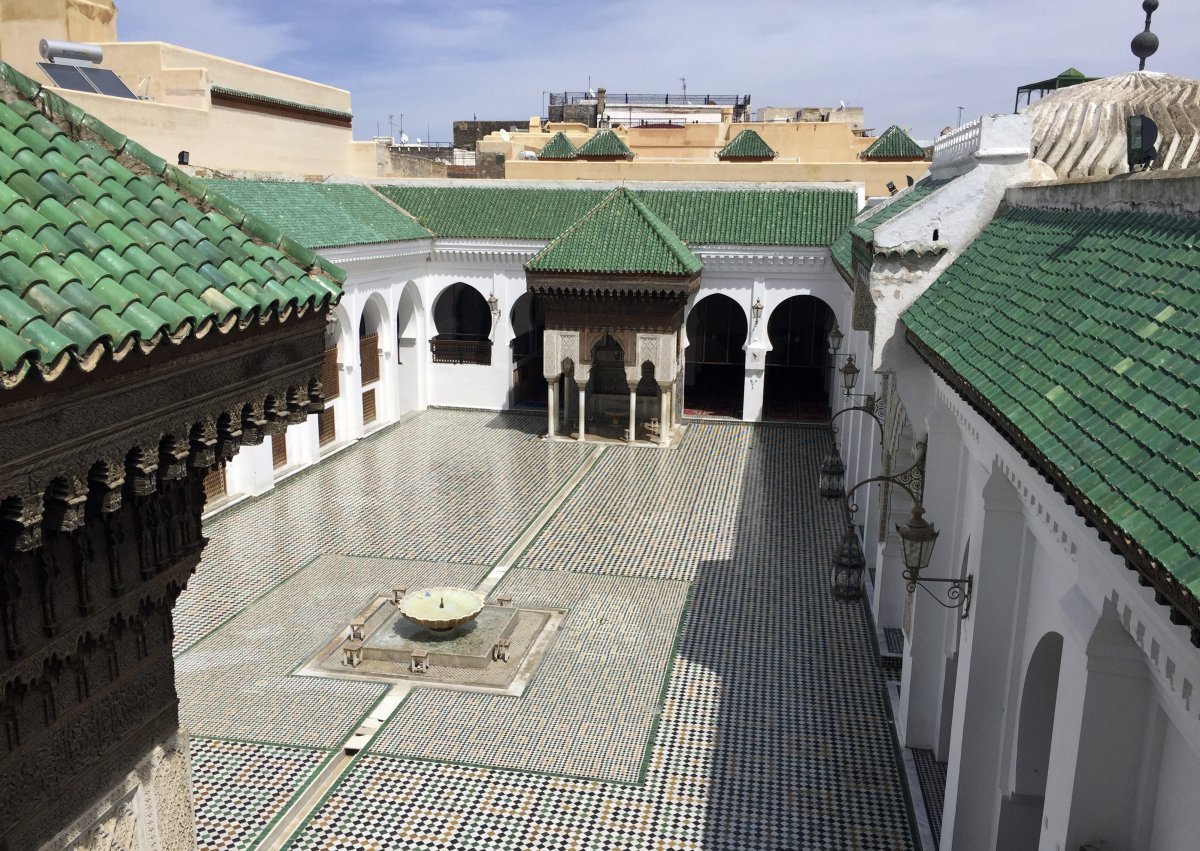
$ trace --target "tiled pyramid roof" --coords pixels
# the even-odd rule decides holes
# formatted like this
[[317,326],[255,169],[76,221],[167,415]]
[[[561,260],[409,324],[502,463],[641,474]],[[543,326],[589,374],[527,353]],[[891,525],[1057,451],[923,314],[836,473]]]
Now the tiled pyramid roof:
[[119,361],[136,348],[147,352],[161,344],[286,317],[294,310],[325,307],[339,298],[344,274],[306,248],[256,220],[203,184],[8,66],[0,65],[0,387],[14,387],[33,369],[52,380],[72,363],[88,371],[107,358]]
[[742,131],[722,149],[717,155],[720,160],[734,159],[754,159],[775,158],[777,154],[755,130],[747,129]]
[[567,160],[576,159],[577,149],[563,131],[558,131],[538,153],[539,160]]
[[228,180],[206,180],[206,184],[273,227],[284,230],[303,246],[315,249],[429,238],[431,234],[413,219],[368,186],[360,184],[326,184],[301,182]]
[[911,340],[925,356],[1008,434],[1113,542],[1130,541],[1144,562],[1166,569],[1195,600],[1200,594],[1200,315],[1200,218],[1148,213],[1011,208],[1003,211],[903,315]]
[[[687,244],[776,245],[829,245],[849,226],[857,209],[857,194],[852,190],[803,188],[758,190],[732,189],[628,190]],[[607,191],[557,184],[553,188],[467,184],[450,186],[385,185],[376,189],[411,214],[438,237],[547,240],[558,237],[569,223],[577,221],[607,196]]]
[[864,151],[859,156],[863,159],[908,159],[919,160],[925,158],[925,151],[902,129],[897,125],[893,125],[886,130]]
[[670,229],[627,189],[615,189],[599,204],[526,263],[526,270],[540,272],[618,274],[642,274],[692,276],[699,273],[703,264]]
[[578,149],[577,154],[578,158],[599,157],[624,157],[631,158],[635,155],[613,130],[604,130],[592,137]]

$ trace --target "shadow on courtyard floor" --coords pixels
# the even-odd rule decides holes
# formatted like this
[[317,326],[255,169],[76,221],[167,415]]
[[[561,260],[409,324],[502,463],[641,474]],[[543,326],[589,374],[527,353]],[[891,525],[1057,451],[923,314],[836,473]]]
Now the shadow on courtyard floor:
[[753,446],[742,484],[743,499],[732,560],[699,565],[688,617],[680,642],[679,655],[719,677],[717,730],[698,731],[685,725],[669,744],[669,760],[687,760],[699,745],[710,750],[704,849],[905,849],[913,847],[882,697],[883,676],[877,664],[863,606],[836,602],[828,591],[828,565],[840,533],[841,508],[817,496],[817,471],[829,434],[824,428],[765,424],[753,430]]

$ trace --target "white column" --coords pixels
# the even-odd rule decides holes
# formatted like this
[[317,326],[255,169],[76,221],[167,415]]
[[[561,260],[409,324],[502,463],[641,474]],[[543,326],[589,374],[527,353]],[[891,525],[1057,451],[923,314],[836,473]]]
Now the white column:
[[672,385],[660,385],[660,392],[659,443],[664,446],[669,445],[672,431],[670,423],[670,396]]
[[629,415],[629,442],[636,442],[636,412],[637,408],[636,385],[631,385],[629,397],[630,402]]
[[585,437],[586,407],[586,383],[578,386],[578,440],[583,441]]
[[548,394],[548,427],[547,436],[552,438],[556,436],[556,431],[558,415],[558,377],[551,378],[547,376]]

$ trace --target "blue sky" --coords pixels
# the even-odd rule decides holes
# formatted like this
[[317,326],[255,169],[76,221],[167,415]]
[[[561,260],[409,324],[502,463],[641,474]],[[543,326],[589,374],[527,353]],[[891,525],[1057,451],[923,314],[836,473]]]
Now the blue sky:
[[[1128,45],[1145,21],[1139,0],[823,0],[692,0],[688,2],[614,0],[582,7],[536,0],[160,0],[117,0],[119,39],[167,41],[351,90],[356,138],[370,138],[379,124],[386,135],[390,112],[410,136],[448,142],[454,119],[524,119],[543,112],[543,89],[578,90],[604,84],[610,91],[677,92],[684,76],[691,93],[752,94],[752,106],[862,105],[869,125],[880,130],[896,122],[927,139],[958,118],[1011,110],[1015,87],[1074,66],[1094,76],[1137,69]],[[1194,0],[1163,0],[1152,27],[1163,43],[1148,68],[1200,79],[1200,4]]]

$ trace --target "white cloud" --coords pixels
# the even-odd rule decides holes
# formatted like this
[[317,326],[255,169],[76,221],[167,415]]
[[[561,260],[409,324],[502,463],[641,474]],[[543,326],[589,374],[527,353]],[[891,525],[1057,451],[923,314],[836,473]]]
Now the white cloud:
[[[118,38],[123,41],[162,41],[250,64],[266,66],[302,46],[301,31],[320,28],[318,22],[270,19],[268,11],[246,3],[239,4],[234,0],[131,0],[118,5]],[[285,4],[279,12],[287,12]]]

